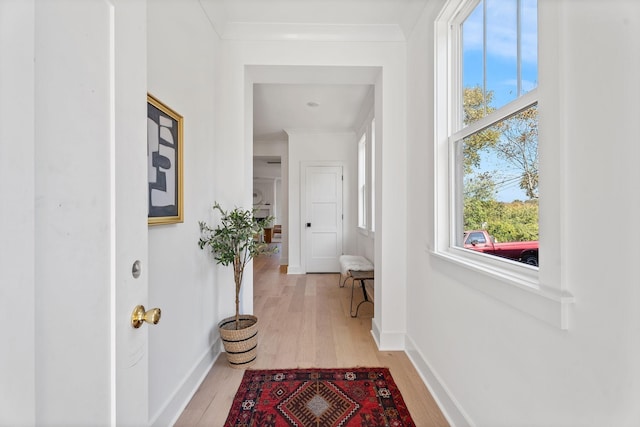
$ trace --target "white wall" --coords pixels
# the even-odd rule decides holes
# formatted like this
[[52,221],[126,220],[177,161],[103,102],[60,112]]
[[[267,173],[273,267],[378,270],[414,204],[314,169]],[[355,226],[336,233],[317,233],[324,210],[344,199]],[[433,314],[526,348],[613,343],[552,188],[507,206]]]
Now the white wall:
[[[428,251],[433,221],[433,21],[443,1],[430,3],[408,44],[408,160],[409,174],[408,185],[408,296],[408,350],[448,413],[458,425],[499,426],[640,426],[640,400],[639,282],[635,264],[640,255],[633,233],[640,211],[637,129],[640,61],[640,3],[625,0],[573,2],[541,0],[540,5],[540,142],[541,174],[555,173],[549,167],[559,168],[560,181],[540,183],[541,239],[562,241],[560,265],[541,259],[540,277],[550,277],[546,272],[560,268],[562,284],[552,284],[570,291],[577,299],[570,313],[568,331],[562,331],[467,286],[479,279],[454,265],[434,258]],[[596,247],[589,237],[595,233],[603,238]],[[560,237],[543,235],[551,229]]]
[[267,205],[267,209],[269,209],[271,215],[275,215],[273,211],[275,204],[275,178],[253,178],[253,187],[254,191],[259,190],[262,194],[262,201],[261,205]]
[[[150,328],[149,343],[150,366],[149,379],[149,406],[150,418],[157,425],[167,425],[179,412],[218,352],[218,347],[211,348],[218,338],[217,322],[233,310],[233,299],[220,301],[219,286],[232,288],[233,278],[228,269],[216,267],[209,253],[200,250],[197,245],[199,235],[198,220],[212,222],[214,218],[211,207],[216,200],[229,206],[219,190],[235,179],[233,173],[226,176],[217,170],[217,165],[225,162],[218,156],[224,156],[216,139],[216,89],[218,40],[197,0],[148,2],[148,91],[184,117],[184,223],[149,227],[149,305],[162,308],[162,319],[158,327]],[[226,307],[226,313],[221,312],[220,305]]]

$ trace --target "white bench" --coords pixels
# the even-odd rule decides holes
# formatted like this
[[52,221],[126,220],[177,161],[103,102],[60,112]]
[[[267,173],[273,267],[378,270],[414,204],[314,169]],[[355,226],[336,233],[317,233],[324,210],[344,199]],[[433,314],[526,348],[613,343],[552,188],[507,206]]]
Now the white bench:
[[[341,267],[341,275],[339,279],[339,283],[340,287],[344,287],[347,279],[351,277],[352,283],[350,313],[351,317],[357,317],[360,306],[364,303],[368,302],[373,304],[373,296],[371,292],[371,297],[370,299],[365,284],[365,280],[374,280],[374,267],[372,263],[362,256],[342,255],[339,260]],[[356,305],[355,313],[353,308],[354,302],[354,296],[355,282],[360,281],[363,294],[363,300]],[[346,277],[342,281],[342,276]]]
[[[343,288],[348,278],[353,278],[351,271],[364,271],[373,272],[375,266],[368,260],[365,257],[357,255],[341,255],[339,258],[340,268],[341,266],[341,275],[339,279],[339,286]],[[344,281],[342,278],[344,275]]]

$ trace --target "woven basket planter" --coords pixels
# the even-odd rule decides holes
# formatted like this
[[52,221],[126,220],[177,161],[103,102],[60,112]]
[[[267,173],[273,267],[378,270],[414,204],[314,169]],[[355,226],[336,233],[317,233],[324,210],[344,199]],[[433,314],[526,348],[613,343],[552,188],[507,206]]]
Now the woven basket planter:
[[258,329],[258,321],[257,317],[250,315],[240,315],[240,329],[235,330],[235,316],[223,319],[218,325],[220,334],[222,340],[229,364],[234,368],[243,369],[253,365],[257,357]]

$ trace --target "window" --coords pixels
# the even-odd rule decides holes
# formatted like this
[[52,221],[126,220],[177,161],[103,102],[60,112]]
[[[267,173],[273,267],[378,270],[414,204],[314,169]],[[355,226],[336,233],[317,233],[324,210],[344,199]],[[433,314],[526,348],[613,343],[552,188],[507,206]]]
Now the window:
[[358,225],[362,233],[367,234],[374,232],[375,228],[375,127],[375,120],[370,117],[363,124],[361,129],[362,135],[358,143]]
[[[557,220],[562,209],[562,191],[554,187],[562,184],[564,178],[561,166],[565,156],[562,146],[561,121],[553,115],[541,116],[541,135],[547,135],[540,142],[544,162],[538,165],[538,92],[551,102],[556,98],[557,84],[552,77],[559,71],[552,50],[561,32],[551,19],[560,9],[556,2],[540,2],[540,19],[549,19],[544,32],[538,37],[537,0],[447,0],[435,22],[434,189],[434,225],[430,253],[446,263],[442,267],[455,274],[459,282],[525,313],[562,329],[568,329],[569,306],[576,302],[563,279],[561,224]],[[544,201],[542,259],[537,267],[538,197]],[[544,59],[544,87],[538,88],[538,54]],[[517,236],[519,250],[528,249],[527,254],[506,254],[513,248],[511,236]],[[477,234],[470,241],[471,233],[480,233],[486,242],[481,244]],[[532,226],[523,228],[522,222]],[[538,195],[538,177],[541,187]]]
[[[457,55],[450,58],[453,72],[450,79],[454,102],[450,105],[451,129],[448,140],[454,166],[451,174],[453,209],[453,217],[450,224],[453,233],[452,246],[538,267],[538,131],[537,86],[537,0],[481,0],[465,3],[453,21],[451,28],[451,40]],[[465,233],[481,230],[497,242],[481,246],[464,244]]]
[[370,151],[371,157],[370,166],[371,164],[370,171],[371,178],[370,181],[371,182],[370,189],[370,211],[371,215],[369,231],[375,231],[375,173],[376,169],[375,164],[375,118],[371,122],[371,128],[370,133],[371,137],[370,144]]
[[366,132],[365,132],[358,143],[358,226],[361,228],[366,229],[367,225],[367,187],[366,183],[367,179],[366,144]]

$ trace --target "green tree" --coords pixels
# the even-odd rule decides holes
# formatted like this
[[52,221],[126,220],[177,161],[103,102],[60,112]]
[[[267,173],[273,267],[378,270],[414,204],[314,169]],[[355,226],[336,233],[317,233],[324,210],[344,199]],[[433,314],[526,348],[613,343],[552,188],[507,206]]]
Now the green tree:
[[[469,136],[464,139],[463,155],[464,161],[464,169],[465,173],[470,173],[475,168],[480,167],[480,151],[488,147],[493,147],[498,143],[500,136],[499,130],[488,128]],[[464,88],[463,93],[463,109],[464,113],[463,122],[467,125],[477,121],[496,109],[490,105],[493,99],[493,91],[489,91],[484,95],[481,87],[477,86],[470,88]]]
[[529,241],[538,240],[538,201],[516,202],[506,203],[493,200],[480,200],[476,198],[465,199],[464,214],[464,226],[466,230],[486,229],[488,233],[495,237],[497,242],[522,241]]
[[494,146],[499,156],[514,167],[519,172],[519,185],[530,199],[537,199],[539,195],[538,190],[538,113],[537,104],[531,107],[517,113],[502,123],[501,128],[502,137]]
[[486,201],[495,199],[496,185],[490,172],[483,172],[465,176],[464,185],[464,199],[474,199]]
[[478,229],[485,228],[485,224],[490,216],[492,211],[496,210],[495,191],[495,183],[488,172],[471,175],[465,175],[464,184],[464,210],[463,214],[465,230]]
[[521,241],[529,241],[538,240],[538,205],[537,201],[528,201],[524,202],[500,203],[500,209],[493,210],[487,222],[487,231],[496,238],[498,242]]

